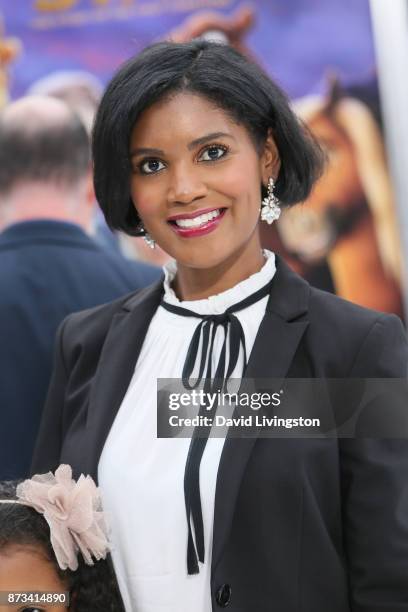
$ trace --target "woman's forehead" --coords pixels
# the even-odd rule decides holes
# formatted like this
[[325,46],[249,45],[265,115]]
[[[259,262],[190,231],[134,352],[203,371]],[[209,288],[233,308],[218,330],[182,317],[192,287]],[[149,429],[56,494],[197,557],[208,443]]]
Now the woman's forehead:
[[132,146],[143,146],[148,142],[151,147],[157,146],[157,142],[169,142],[175,144],[182,141],[188,143],[209,133],[222,133],[236,138],[238,131],[245,129],[232,119],[228,113],[213,102],[202,96],[186,92],[180,92],[150,106],[141,114],[132,129],[131,140]]
[[16,554],[30,555],[38,556],[47,560],[48,560],[47,554],[40,545],[26,543],[12,542],[7,542],[4,546],[0,547],[0,556],[10,556]]

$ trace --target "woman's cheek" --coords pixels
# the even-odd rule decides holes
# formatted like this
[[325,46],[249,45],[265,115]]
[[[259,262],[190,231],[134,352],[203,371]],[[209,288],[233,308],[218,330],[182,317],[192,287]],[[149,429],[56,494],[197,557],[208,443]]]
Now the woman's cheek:
[[[229,197],[235,199],[242,199],[247,200],[247,197],[252,195],[256,192],[256,197],[258,197],[258,190],[257,186],[258,182],[254,181],[254,177],[259,173],[259,169],[252,159],[246,159],[248,160],[243,160],[238,163],[231,164],[228,168],[224,167],[224,171],[222,174],[222,183],[219,187],[219,191],[224,193]],[[259,186],[261,182],[261,177],[259,177]]]
[[156,194],[154,190],[149,190],[147,191],[140,188],[131,188],[131,194],[132,200],[137,211],[139,215],[142,219],[146,219],[150,217],[154,217],[157,211],[157,205],[159,201]]

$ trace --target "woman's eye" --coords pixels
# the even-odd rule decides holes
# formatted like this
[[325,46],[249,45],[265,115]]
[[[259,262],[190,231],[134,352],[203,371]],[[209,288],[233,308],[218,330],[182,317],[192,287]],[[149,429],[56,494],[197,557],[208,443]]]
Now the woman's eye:
[[155,159],[148,159],[141,163],[139,166],[140,171],[144,174],[153,174],[163,169],[164,168],[164,164],[159,160]]
[[225,155],[227,151],[227,147],[222,147],[218,145],[213,145],[207,148],[200,154],[199,160],[204,161],[215,161],[219,159]]

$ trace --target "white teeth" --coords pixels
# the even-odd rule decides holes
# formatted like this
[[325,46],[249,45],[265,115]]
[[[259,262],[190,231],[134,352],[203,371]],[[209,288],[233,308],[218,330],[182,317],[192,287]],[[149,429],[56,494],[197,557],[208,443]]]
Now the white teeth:
[[198,227],[208,222],[216,217],[220,215],[220,210],[217,209],[208,213],[198,216],[192,219],[179,219],[175,221],[178,227],[185,228],[189,228]]

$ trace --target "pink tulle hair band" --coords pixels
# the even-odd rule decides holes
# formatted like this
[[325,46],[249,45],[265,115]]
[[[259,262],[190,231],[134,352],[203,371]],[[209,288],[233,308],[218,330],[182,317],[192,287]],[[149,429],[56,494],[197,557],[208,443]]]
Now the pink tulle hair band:
[[17,485],[16,494],[17,500],[1,500],[1,503],[16,503],[31,507],[43,515],[49,526],[51,543],[59,566],[63,570],[69,569],[75,571],[78,567],[78,553],[81,553],[86,564],[93,565],[95,560],[105,559],[109,551],[108,532],[102,507],[100,493],[92,478],[88,476],[81,475],[76,483],[72,476],[71,466],[62,464],[55,470],[55,475],[50,472],[35,476]]

